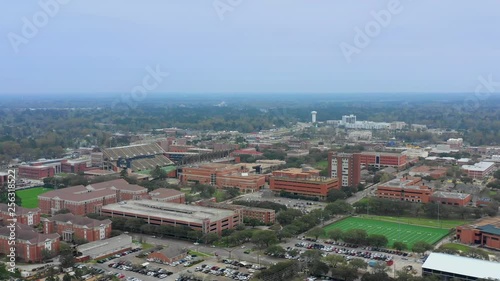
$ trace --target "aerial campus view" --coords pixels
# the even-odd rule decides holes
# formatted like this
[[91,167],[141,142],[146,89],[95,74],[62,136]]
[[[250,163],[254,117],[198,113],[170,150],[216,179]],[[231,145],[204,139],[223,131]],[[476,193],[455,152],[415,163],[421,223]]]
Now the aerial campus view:
[[410,1],[388,0],[360,1],[238,0],[182,1],[92,0],[43,0],[6,2],[0,12],[0,121],[0,280],[90,281],[221,281],[230,280],[299,281],[346,280],[377,281],[500,280],[500,86],[499,3],[495,1]]

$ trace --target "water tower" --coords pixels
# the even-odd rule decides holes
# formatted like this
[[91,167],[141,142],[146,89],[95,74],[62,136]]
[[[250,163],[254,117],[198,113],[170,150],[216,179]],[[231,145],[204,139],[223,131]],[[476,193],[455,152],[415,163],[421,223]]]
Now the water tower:
[[312,111],[311,113],[312,117],[312,122],[313,124],[316,123],[316,119],[317,113],[316,111]]

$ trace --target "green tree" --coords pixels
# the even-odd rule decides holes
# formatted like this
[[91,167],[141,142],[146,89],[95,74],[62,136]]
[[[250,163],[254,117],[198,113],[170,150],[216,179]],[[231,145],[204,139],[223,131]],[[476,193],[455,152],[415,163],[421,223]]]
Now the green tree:
[[356,271],[363,269],[366,269],[368,265],[363,259],[359,258],[355,258],[349,261],[349,266],[356,269]]
[[315,237],[313,238],[317,239],[325,234],[325,230],[323,228],[319,227],[315,227],[313,228],[307,232],[307,235],[310,236]]
[[424,241],[418,241],[414,243],[412,247],[412,251],[418,253],[423,253],[429,250],[433,249],[433,246],[430,244]]
[[386,236],[378,234],[370,234],[367,238],[368,245],[376,247],[384,247],[388,244],[388,240]]
[[367,235],[368,237],[366,230],[360,229],[350,229],[345,232],[343,236],[343,240],[348,243],[356,244],[360,245],[365,244],[367,240]]
[[252,238],[252,242],[256,244],[258,247],[263,248],[268,247],[271,245],[278,243],[278,239],[275,232],[266,230],[258,230],[253,233]]
[[154,179],[165,179],[167,178],[167,174],[160,166],[156,166],[150,173],[151,177]]
[[325,212],[326,212],[331,215],[346,214],[350,213],[353,211],[353,207],[350,204],[343,200],[338,200],[336,201],[328,204],[325,208]]
[[393,246],[396,250],[403,251],[407,249],[408,247],[408,245],[402,242],[396,241],[393,244]]
[[329,191],[328,190],[326,201],[329,202],[334,202],[338,200],[343,200],[347,198],[347,197],[346,193],[341,190],[333,189]]
[[342,239],[344,234],[342,230],[343,229],[337,228],[333,228],[335,229],[329,230],[327,234],[329,238],[335,241],[343,240]]
[[286,252],[286,250],[282,247],[278,245],[272,245],[268,247],[265,252],[266,254],[272,256],[279,257],[285,254]]

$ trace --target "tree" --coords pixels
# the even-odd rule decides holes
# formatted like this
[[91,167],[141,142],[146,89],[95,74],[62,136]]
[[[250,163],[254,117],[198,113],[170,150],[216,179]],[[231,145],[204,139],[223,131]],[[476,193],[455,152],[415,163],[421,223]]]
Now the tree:
[[67,272],[63,277],[63,281],[71,281],[72,279],[72,278]]
[[206,240],[204,240],[206,244],[212,244],[218,240],[219,238],[218,234],[216,233],[208,233],[207,235],[206,233],[205,239]]
[[53,257],[54,257],[54,251],[46,249],[42,249],[42,260],[45,262]]
[[493,174],[493,176],[495,179],[499,179],[500,181],[500,170],[495,171]]
[[280,257],[285,255],[286,251],[284,248],[278,245],[271,245],[266,249],[265,253],[268,255],[276,257]]
[[275,232],[266,230],[258,230],[253,233],[251,241],[256,244],[259,248],[269,247],[270,245],[278,243],[278,239]]
[[150,173],[151,177],[154,179],[165,179],[167,178],[167,174],[160,166],[156,166]]
[[360,270],[361,269],[366,269],[368,265],[363,259],[359,258],[355,258],[351,260],[350,259],[349,266],[356,269],[356,271]]
[[296,209],[286,209],[288,210],[280,211],[276,217],[276,220],[282,225],[287,225],[292,223],[297,217],[301,217],[303,215],[301,211]]
[[335,228],[327,232],[329,233],[327,234],[329,238],[336,241],[341,240],[342,240],[343,236],[343,232],[342,229],[338,228]]
[[423,253],[429,250],[433,249],[433,246],[430,244],[424,241],[418,241],[414,243],[412,247],[412,251],[418,253]]
[[328,256],[324,258],[325,262],[332,268],[336,268],[339,264],[342,264],[346,262],[345,258],[343,256],[334,254],[332,255],[328,255]]
[[388,241],[387,237],[383,235],[376,234],[372,234],[367,237],[367,241],[370,246],[379,247],[384,247],[387,245]]
[[347,198],[347,197],[346,193],[341,190],[333,189],[329,191],[328,190],[326,201],[329,202],[334,202],[337,200],[343,200]]
[[308,267],[309,271],[310,274],[314,276],[320,276],[325,274],[329,272],[329,268],[327,264],[326,264],[320,260],[313,260],[313,261],[309,263]]
[[334,276],[340,277],[341,278],[346,281],[352,281],[357,279],[358,277],[357,269],[356,268],[346,264],[342,264],[332,270]]
[[67,243],[61,242],[60,243],[60,256],[59,260],[62,268],[68,268],[72,267],[75,263],[75,259],[73,254],[73,250]]
[[352,212],[353,208],[350,204],[343,200],[337,200],[336,202],[330,203],[325,207],[325,211],[329,214],[332,215],[343,214],[347,214],[351,212]]
[[402,242],[396,241],[393,244],[393,246],[396,250],[403,251],[407,249],[408,247],[408,245]]
[[359,245],[362,244],[366,243],[367,238],[367,234],[366,230],[360,229],[350,229],[345,232],[343,236],[343,240],[348,243],[357,244]]
[[319,237],[324,235],[325,234],[325,230],[323,228],[319,227],[315,227],[313,228],[307,232],[307,235],[314,237],[317,240]]

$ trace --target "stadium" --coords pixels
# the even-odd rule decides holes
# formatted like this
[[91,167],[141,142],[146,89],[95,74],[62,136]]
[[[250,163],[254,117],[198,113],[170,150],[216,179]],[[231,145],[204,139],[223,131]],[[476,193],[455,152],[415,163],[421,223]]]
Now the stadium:
[[106,148],[102,149],[104,157],[104,167],[109,170],[119,171],[125,168],[129,169],[133,172],[155,169],[154,168],[158,166],[161,167],[169,166],[174,164],[169,158],[165,156],[165,152],[157,143],[143,144],[124,146],[120,147]]

